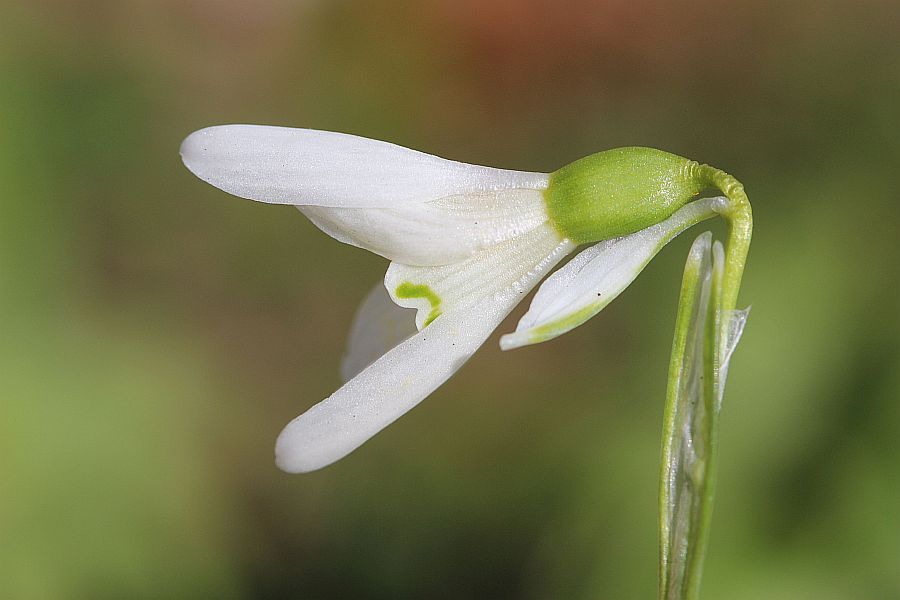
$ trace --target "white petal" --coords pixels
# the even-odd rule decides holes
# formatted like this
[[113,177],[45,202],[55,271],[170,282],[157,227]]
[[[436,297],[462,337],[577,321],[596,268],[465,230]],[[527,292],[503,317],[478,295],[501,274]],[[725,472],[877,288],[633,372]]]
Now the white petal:
[[548,220],[547,208],[542,191],[534,189],[510,189],[506,190],[478,192],[447,197],[422,203],[406,204],[390,208],[337,208],[313,206],[298,207],[319,228],[339,241],[363,248],[404,264],[435,265],[455,263],[470,257],[481,249],[511,239],[536,228]]
[[600,311],[625,289],[665,244],[685,229],[724,208],[725,198],[711,198],[693,202],[683,207],[667,220],[633,234],[601,242],[583,251],[544,282],[536,294],[528,311],[520,321],[515,332],[501,337],[500,346],[505,350],[552,339],[582,324]]
[[549,249],[559,243],[559,237],[549,224],[545,224],[518,238],[496,245],[463,262],[437,267],[421,267],[392,263],[385,276],[385,286],[393,299],[400,306],[418,309],[416,324],[420,330],[441,314],[468,308],[493,291],[510,289],[521,298],[531,289],[518,283],[520,279],[547,254]]
[[367,295],[359,307],[353,320],[350,331],[347,350],[341,363],[341,375],[344,382],[348,381],[396,345],[415,334],[417,330],[415,324],[415,315],[412,310],[403,308],[394,303],[385,288],[383,281],[379,281]]
[[[290,472],[306,472],[321,468],[345,456],[420,402],[458,370],[486,339],[527,291],[573,247],[569,241],[561,241],[549,225],[540,227],[540,240],[533,232],[502,245],[516,245],[519,249],[502,248],[508,256],[522,258],[527,255],[537,257],[530,264],[515,262],[505,266],[515,271],[516,278],[509,284],[506,273],[497,273],[496,284],[482,289],[476,299],[464,308],[452,307],[419,333],[395,347],[329,397],[292,421],[282,432],[276,444],[276,462],[281,469]],[[482,267],[471,261],[468,268],[478,272]],[[484,251],[482,258],[489,260],[490,251]]]
[[236,196],[271,203],[341,207],[388,207],[431,200],[474,191],[486,191],[516,188],[539,188],[547,184],[544,174],[497,169],[451,161],[388,143],[346,134],[295,128],[235,124],[211,127],[194,132],[182,142],[181,153],[185,165],[198,177]]

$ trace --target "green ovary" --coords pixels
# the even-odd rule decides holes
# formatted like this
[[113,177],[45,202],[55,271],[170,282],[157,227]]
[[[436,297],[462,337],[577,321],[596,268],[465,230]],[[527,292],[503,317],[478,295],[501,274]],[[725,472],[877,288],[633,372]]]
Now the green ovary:
[[576,243],[588,243],[630,234],[660,222],[670,216],[705,188],[706,184],[698,171],[700,166],[694,161],[666,152],[650,148],[628,147],[600,152],[571,163],[551,174],[545,197],[550,218],[560,234]]
[[429,303],[432,309],[424,322],[423,327],[428,325],[441,315],[440,305],[441,299],[428,285],[422,284],[414,284],[410,282],[404,282],[396,287],[396,294],[397,298],[406,299],[425,298]]

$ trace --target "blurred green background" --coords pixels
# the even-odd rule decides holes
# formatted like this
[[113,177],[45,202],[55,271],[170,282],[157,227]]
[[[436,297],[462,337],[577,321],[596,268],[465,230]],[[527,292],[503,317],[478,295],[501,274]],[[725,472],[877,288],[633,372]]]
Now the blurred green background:
[[[44,0],[3,6],[0,46],[0,597],[14,599],[147,598],[654,598],[656,582],[656,480],[666,369],[681,271],[693,232],[671,244],[622,297],[587,325],[549,344],[501,354],[494,337],[461,372],[419,407],[344,461],[309,476],[286,476],[273,466],[273,439],[287,421],[336,389],[344,341],[356,303],[384,272],[385,260],[327,239],[294,209],[238,200],[197,180],[181,166],[177,148],[185,135],[206,125],[236,122],[279,124],[353,132],[469,162],[546,172],[596,150],[625,145],[654,146],[721,167],[742,179],[754,204],[756,231],[740,303],[754,306],[742,345],[734,358],[722,419],[720,482],[703,597],[713,599],[900,599],[900,204],[900,6],[894,1],[701,2],[428,0],[423,2]],[[513,329],[521,308],[500,329]]]

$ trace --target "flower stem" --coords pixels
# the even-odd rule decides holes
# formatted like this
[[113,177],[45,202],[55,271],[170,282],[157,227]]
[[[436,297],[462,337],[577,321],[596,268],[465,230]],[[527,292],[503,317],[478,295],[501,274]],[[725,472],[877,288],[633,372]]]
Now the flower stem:
[[700,165],[698,175],[704,183],[721,191],[729,201],[726,208],[720,213],[727,221],[729,229],[726,249],[722,304],[719,309],[727,313],[735,309],[743,273],[752,235],[752,210],[743,186],[737,179],[721,170],[707,165]]
[[735,309],[752,231],[752,212],[742,185],[730,175],[707,165],[698,165],[696,176],[706,185],[721,190],[729,201],[717,211],[728,223],[728,241],[725,249],[717,242],[712,246],[710,233],[700,236],[693,245],[684,272],[667,386],[660,471],[659,519],[660,541],[660,600],[696,600],[699,594],[702,569],[708,543],[716,481],[718,418],[729,359],[742,330],[745,314]]

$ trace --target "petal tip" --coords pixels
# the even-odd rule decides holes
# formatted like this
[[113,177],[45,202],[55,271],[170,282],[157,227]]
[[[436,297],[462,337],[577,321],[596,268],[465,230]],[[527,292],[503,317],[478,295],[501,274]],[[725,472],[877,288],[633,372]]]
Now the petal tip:
[[280,163],[272,160],[275,144],[267,138],[272,127],[265,126],[230,124],[212,126],[194,131],[183,140],[179,150],[182,161],[186,168],[198,178],[234,196],[269,203],[290,203],[286,195]]
[[207,182],[208,178],[204,176],[204,172],[203,165],[208,158],[210,146],[210,132],[216,127],[209,127],[192,132],[182,141],[179,151],[183,164],[195,175]]
[[499,342],[501,350],[505,351],[514,349],[529,345],[533,343],[527,335],[523,334],[527,332],[515,332],[513,333],[505,334],[501,337]]
[[315,452],[309,452],[309,448],[304,448],[303,440],[292,429],[291,423],[280,433],[275,446],[275,461],[278,468],[285,472],[293,474],[305,473],[317,470],[326,466],[330,462],[324,462],[315,456]]

